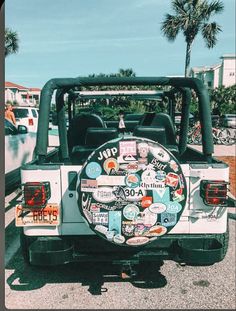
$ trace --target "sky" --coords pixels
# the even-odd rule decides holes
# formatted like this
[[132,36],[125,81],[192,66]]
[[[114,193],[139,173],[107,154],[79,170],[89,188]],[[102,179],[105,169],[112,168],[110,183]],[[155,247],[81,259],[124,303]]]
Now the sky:
[[[173,13],[171,6],[171,0],[27,0],[5,0],[5,26],[17,31],[20,40],[18,53],[7,57],[5,61],[5,80],[28,87],[37,87],[42,88],[46,82],[52,78],[66,78],[103,73],[108,74],[118,72],[120,68],[124,69],[132,68],[137,76],[180,76],[184,74],[185,51],[185,43],[184,38],[180,33],[174,42],[170,43],[161,33],[161,24],[166,13]],[[220,57],[225,54],[235,54],[235,0],[224,0],[224,12],[213,17],[211,21],[215,20],[222,26],[222,31],[218,36],[217,45],[212,49],[206,48],[200,34],[194,43],[191,59],[191,67],[218,64],[222,61]]]

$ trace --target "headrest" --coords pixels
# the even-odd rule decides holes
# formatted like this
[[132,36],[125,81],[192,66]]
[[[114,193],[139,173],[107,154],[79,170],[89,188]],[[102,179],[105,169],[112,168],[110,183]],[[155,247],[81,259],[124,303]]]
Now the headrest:
[[163,145],[166,145],[166,140],[165,129],[164,127],[154,126],[141,126],[139,125],[135,127],[133,134],[134,136],[147,138],[159,143]]
[[87,130],[85,140],[85,145],[88,146],[99,146],[108,141],[113,139],[118,138],[118,132],[117,128],[103,128],[89,127]]

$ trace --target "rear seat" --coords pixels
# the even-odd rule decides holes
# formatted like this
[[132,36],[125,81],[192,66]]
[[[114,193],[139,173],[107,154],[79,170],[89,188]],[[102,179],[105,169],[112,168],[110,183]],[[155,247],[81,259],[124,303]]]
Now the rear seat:
[[142,137],[147,138],[159,143],[165,147],[173,154],[178,158],[179,152],[178,146],[176,140],[176,136],[174,126],[171,118],[168,114],[162,113],[158,113],[153,116],[152,114],[152,118],[151,123],[149,126],[139,125],[135,128],[133,135],[138,137]]
[[80,145],[74,146],[72,150],[71,157],[72,164],[82,165],[87,159],[90,154],[97,148],[108,141],[113,139],[118,138],[118,130],[115,128],[101,128],[91,127],[87,129],[85,137],[85,145]]

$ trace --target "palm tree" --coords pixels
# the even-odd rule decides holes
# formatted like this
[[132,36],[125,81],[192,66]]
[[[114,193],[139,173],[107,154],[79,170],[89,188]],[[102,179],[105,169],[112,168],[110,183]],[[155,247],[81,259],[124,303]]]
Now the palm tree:
[[17,32],[13,31],[9,28],[6,28],[5,31],[5,57],[6,57],[11,54],[17,53],[19,49],[19,40]]
[[163,33],[169,41],[174,41],[181,30],[184,35],[186,43],[185,73],[185,77],[189,75],[190,58],[192,47],[194,40],[198,33],[201,32],[203,38],[206,44],[207,48],[212,48],[216,45],[217,39],[217,34],[221,31],[221,27],[215,22],[209,22],[210,18],[215,14],[222,12],[224,8],[223,2],[219,0],[216,0],[209,3],[207,0],[172,0],[172,7],[175,14],[174,15],[166,14],[165,19],[162,23],[161,29]]

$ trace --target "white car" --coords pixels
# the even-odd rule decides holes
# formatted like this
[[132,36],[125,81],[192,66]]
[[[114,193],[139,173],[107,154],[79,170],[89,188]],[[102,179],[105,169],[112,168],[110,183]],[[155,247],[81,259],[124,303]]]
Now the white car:
[[13,111],[15,115],[16,121],[16,125],[23,125],[27,127],[29,132],[37,132],[38,120],[38,112],[37,108],[31,107],[13,107]]
[[11,186],[18,182],[20,178],[20,169],[22,165],[32,161],[34,157],[34,150],[36,143],[36,133],[32,133],[28,131],[26,126],[20,125],[18,127],[14,126],[11,122],[5,119],[4,125],[5,131],[5,188],[6,190]]

